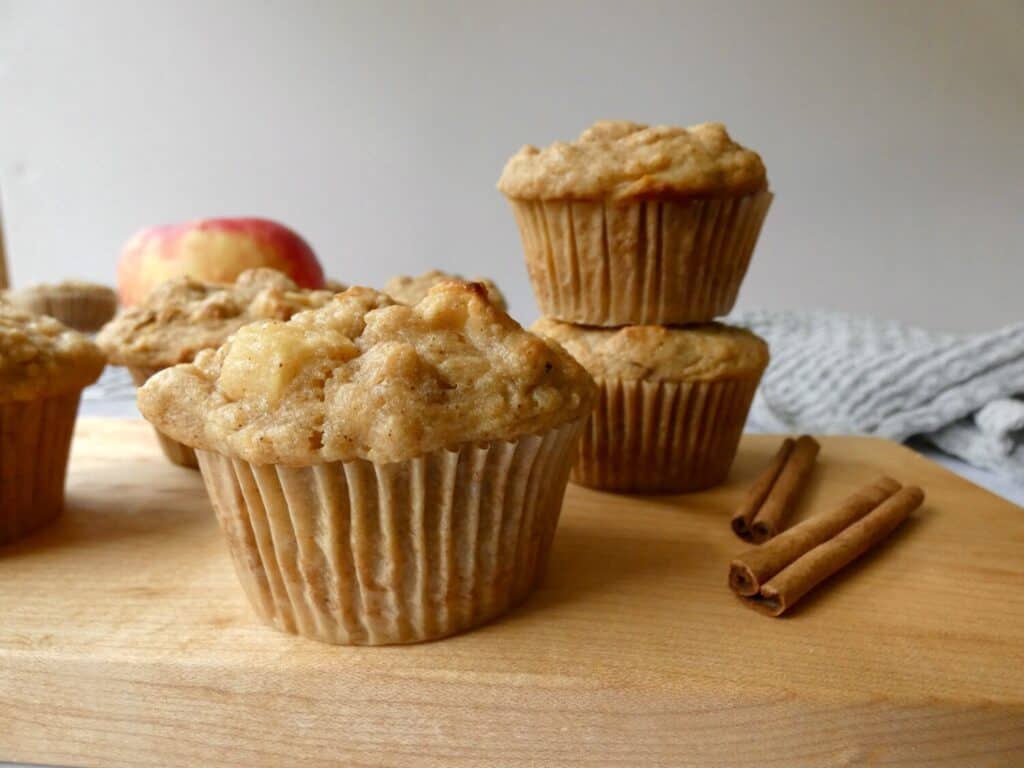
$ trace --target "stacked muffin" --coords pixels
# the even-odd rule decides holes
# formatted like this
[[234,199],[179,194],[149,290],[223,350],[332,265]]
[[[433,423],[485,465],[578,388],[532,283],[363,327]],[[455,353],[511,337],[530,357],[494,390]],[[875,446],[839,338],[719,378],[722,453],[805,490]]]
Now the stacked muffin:
[[527,145],[508,161],[497,186],[511,202],[521,233],[529,275],[544,317],[534,328],[565,346],[600,384],[600,393],[573,470],[573,481],[589,486],[626,491],[685,491],[711,487],[727,476],[756,387],[768,361],[767,344],[748,331],[711,321],[731,311],[772,198],[761,157],[733,141],[722,124],[710,123],[684,128],[642,125],[621,121],[599,121],[570,143],[558,142],[542,150]]

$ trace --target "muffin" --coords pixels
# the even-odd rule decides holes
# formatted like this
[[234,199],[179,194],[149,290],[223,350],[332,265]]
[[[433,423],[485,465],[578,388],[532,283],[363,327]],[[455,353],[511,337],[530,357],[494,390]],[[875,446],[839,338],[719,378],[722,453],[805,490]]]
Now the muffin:
[[522,601],[542,575],[558,518],[578,435],[593,403],[594,383],[563,349],[528,332],[491,304],[478,285],[452,282],[438,285],[416,306],[403,305],[375,290],[355,286],[317,310],[297,314],[289,322],[265,321],[245,326],[218,350],[200,352],[193,363],[172,367],[152,377],[139,391],[139,408],[157,429],[196,449],[202,474],[243,586],[255,611],[273,627],[330,643],[368,645],[417,642],[447,636],[490,620]]
[[[384,292],[400,303],[412,305],[417,303],[424,298],[432,287],[440,283],[452,280],[468,282],[459,275],[450,274],[437,270],[431,270],[415,277],[404,275],[393,276],[385,285]],[[488,300],[502,311],[507,311],[507,304],[503,295],[494,282],[487,278],[474,278],[471,282],[479,283],[484,287]]]
[[542,314],[567,322],[604,326],[636,324],[683,324],[708,321],[731,311],[771,200],[764,164],[756,153],[735,143],[720,123],[707,123],[687,128],[642,125],[623,121],[598,121],[572,143],[558,142],[542,150],[527,145],[508,161],[497,185],[510,201],[520,229],[529,274]]
[[[260,319],[286,320],[296,312],[322,305],[332,297],[331,291],[309,291],[298,288],[292,280],[276,270],[262,268],[243,271],[232,285],[205,283],[187,277],[171,280],[155,288],[142,304],[126,310],[105,326],[97,337],[97,342],[113,364],[127,367],[135,383],[140,386],[156,371],[179,363],[191,361],[199,350],[219,347],[230,335],[247,324]],[[157,436],[166,457],[176,464],[192,468],[199,467],[193,450],[157,432]]]
[[24,312],[0,301],[0,544],[5,544],[49,522],[59,514],[63,506],[66,468],[79,399],[83,389],[98,378],[105,364],[101,351],[84,336],[67,328],[53,318]]
[[117,296],[112,288],[102,285],[79,281],[65,281],[57,284],[39,284],[10,294],[9,301],[16,306],[30,313],[48,315],[55,318],[67,327],[84,332],[96,332],[116,314],[118,303]]
[[614,491],[679,492],[709,488],[723,481],[729,472],[755,391],[769,360],[768,344],[748,330],[715,323],[679,328],[659,326],[631,326],[619,329],[584,328],[543,318],[531,330],[560,343],[597,381],[599,389],[596,406],[582,437],[579,455],[571,473],[574,483]]

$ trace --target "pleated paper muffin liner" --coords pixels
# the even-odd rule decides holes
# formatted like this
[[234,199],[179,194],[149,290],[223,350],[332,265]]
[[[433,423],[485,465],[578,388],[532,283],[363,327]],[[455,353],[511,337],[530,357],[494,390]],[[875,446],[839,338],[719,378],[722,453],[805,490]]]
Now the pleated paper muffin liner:
[[[171,438],[154,428],[154,432],[161,448],[166,457],[174,464],[185,467],[195,469],[199,467],[195,451],[191,448]],[[141,387],[150,377],[161,370],[161,368],[128,367],[128,371],[137,387]]]
[[277,629],[334,644],[375,645],[418,642],[445,637],[485,623],[523,601],[543,573],[558,520],[582,419],[534,436],[438,451],[407,461],[383,464],[359,460],[301,467],[258,465],[198,449],[200,468],[240,580],[256,613]]
[[562,200],[511,200],[521,235],[530,279],[542,313],[562,321],[588,325],[613,326],[636,324],[682,324],[707,321],[731,312],[772,199],[769,191],[734,198],[695,200],[652,199],[623,203]]
[[59,515],[63,507],[66,469],[81,390],[76,390],[66,394],[33,400],[0,403],[0,544],[6,544],[50,522]]
[[69,295],[57,297],[53,296],[19,300],[20,304],[35,313],[49,315],[70,328],[86,333],[96,332],[113,317],[116,311],[116,306],[110,298],[87,295]]
[[600,379],[598,400],[581,438],[579,453],[572,471],[572,482],[591,487],[617,491],[650,492],[684,492],[709,488],[723,481],[728,475],[759,380],[760,374],[748,378],[705,382],[646,382]]

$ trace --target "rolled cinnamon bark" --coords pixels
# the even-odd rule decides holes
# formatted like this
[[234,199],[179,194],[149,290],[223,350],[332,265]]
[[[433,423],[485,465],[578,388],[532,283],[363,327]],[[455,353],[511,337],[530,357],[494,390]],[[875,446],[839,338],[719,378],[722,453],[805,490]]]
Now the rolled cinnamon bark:
[[821,582],[861,556],[887,537],[924,501],[924,493],[919,487],[908,486],[899,490],[871,512],[829,540],[813,549],[792,563],[762,586],[758,594],[742,599],[752,608],[768,615],[779,616],[797,602],[808,592]]
[[771,539],[780,531],[807,484],[817,456],[820,450],[820,444],[812,437],[804,435],[797,439],[789,456],[750,527],[751,539],[757,544]]
[[768,496],[794,448],[795,442],[792,438],[787,437],[781,445],[772,461],[758,477],[750,488],[743,502],[734,514],[731,523],[733,531],[742,539],[746,541],[752,541],[750,525]]
[[891,478],[883,476],[870,485],[858,491],[846,499],[834,511],[817,515],[805,520],[780,534],[764,545],[747,550],[731,562],[729,579],[730,587],[741,596],[757,595],[763,584],[803,555],[836,535],[853,523],[860,519],[900,489],[900,484]]

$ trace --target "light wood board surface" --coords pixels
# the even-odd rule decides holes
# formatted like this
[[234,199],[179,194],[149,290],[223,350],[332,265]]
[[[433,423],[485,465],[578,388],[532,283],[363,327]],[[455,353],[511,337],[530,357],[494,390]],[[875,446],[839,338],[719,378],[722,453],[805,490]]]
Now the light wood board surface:
[[927,490],[926,504],[883,548],[823,586],[783,619],[766,618],[742,606],[726,587],[728,561],[744,547],[729,531],[729,517],[747,485],[778,446],[778,437],[747,436],[727,485],[709,492],[677,497],[627,497],[569,487],[546,583],[519,610],[485,628],[429,645],[364,649],[333,647],[277,633],[257,623],[238,587],[198,473],[168,465],[144,422],[81,421],[72,457],[66,515],[54,526],[0,551],[0,760],[88,766],[781,766],[886,765],[1010,766],[1024,764],[1024,512],[896,444],[865,438],[824,438],[820,465],[798,516],[838,500],[882,471]]

